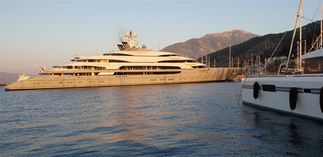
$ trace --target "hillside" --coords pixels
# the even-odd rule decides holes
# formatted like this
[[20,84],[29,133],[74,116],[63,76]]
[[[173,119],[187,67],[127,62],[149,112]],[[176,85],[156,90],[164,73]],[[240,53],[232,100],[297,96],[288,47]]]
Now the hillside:
[[[279,42],[282,38],[285,32],[281,33],[275,34],[270,34],[253,38],[249,40],[231,47],[232,57],[236,65],[239,57],[240,65],[242,65],[246,60],[246,63],[252,60],[256,61],[256,56],[260,55],[261,61],[262,62],[272,54]],[[307,25],[303,27],[302,36],[303,34],[303,40],[306,40],[306,46],[303,46],[304,50],[308,51],[315,41],[319,34],[320,25],[319,21],[317,21]],[[228,47],[221,50],[211,53],[207,55],[210,61],[210,65],[214,65],[214,59],[216,66],[228,66],[228,55],[229,49]],[[289,51],[292,34],[292,30],[286,32],[286,34],[282,41],[280,45],[277,49],[274,56],[287,56]],[[299,38],[299,34],[297,34],[293,46],[293,56],[296,56],[297,39]],[[302,43],[305,45],[305,42]]]
[[9,82],[14,82],[18,79],[19,75],[19,74],[14,73],[10,73],[0,72],[0,84],[11,83]]
[[172,45],[166,47],[161,51],[165,51],[178,53],[184,56],[192,57],[193,58],[197,58],[206,55],[210,53],[224,48],[230,45],[234,45],[248,40],[257,36],[257,35],[241,30],[232,30],[227,32],[208,34],[200,38],[196,38],[190,39],[184,42],[176,43]]

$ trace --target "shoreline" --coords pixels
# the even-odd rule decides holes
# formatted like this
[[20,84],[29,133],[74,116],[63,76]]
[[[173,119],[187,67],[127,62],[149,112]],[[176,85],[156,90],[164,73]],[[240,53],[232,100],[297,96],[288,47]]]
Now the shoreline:
[[0,87],[3,87],[9,84],[10,83],[0,83]]

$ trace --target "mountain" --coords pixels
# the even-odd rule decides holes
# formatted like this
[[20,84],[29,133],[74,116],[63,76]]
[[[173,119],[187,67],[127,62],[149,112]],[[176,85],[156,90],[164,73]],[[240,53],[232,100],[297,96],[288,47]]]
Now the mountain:
[[243,42],[252,38],[256,37],[257,35],[241,30],[230,30],[232,31],[227,31],[222,33],[218,33],[208,34],[200,38],[196,38],[190,39],[184,42],[176,43],[172,45],[166,47],[161,51],[165,51],[178,53],[184,56],[192,57],[193,58],[197,58],[206,55],[210,53],[224,48],[230,45],[234,45]]
[[11,83],[9,82],[14,82],[18,79],[19,75],[20,74],[12,73],[0,72],[0,84]]
[[[256,60],[256,56],[260,56],[260,59],[263,64],[265,58],[269,58],[271,56],[275,49],[277,47],[275,52],[274,57],[281,56],[287,56],[289,52],[290,45],[292,37],[293,30],[275,34],[268,34],[263,36],[259,36],[251,39],[242,43],[232,46],[231,49],[233,59],[233,63],[237,64],[238,59],[241,66],[244,62],[250,64],[250,62]],[[309,23],[309,24],[303,27],[302,31],[303,41],[303,46],[304,50],[309,51],[311,47],[318,37],[320,32],[320,21]],[[214,60],[216,66],[228,66],[228,55],[229,49],[228,47],[221,50],[208,54],[207,57],[210,63],[210,65],[214,65]],[[297,42],[299,38],[299,33],[296,33],[295,42],[294,40],[293,47],[292,56],[296,57],[297,49]],[[278,47],[277,46],[281,40],[281,44]],[[204,62],[206,60],[204,56],[203,58]],[[304,43],[306,39],[306,44]]]

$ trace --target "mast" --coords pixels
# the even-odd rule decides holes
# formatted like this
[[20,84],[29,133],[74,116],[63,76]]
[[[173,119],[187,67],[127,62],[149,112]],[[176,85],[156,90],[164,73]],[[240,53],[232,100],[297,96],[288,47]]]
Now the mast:
[[[297,27],[299,23],[299,19],[301,18],[302,13],[301,9],[302,11],[303,0],[300,0],[298,11],[296,18],[296,20],[294,29],[292,39],[290,46],[290,48],[288,58],[286,65],[286,71],[287,73],[288,69],[289,64],[292,51],[294,41],[296,33]],[[300,33],[300,37],[301,39],[301,35]],[[301,31],[300,32],[301,34]]]
[[260,62],[261,58],[260,55],[257,56],[258,60],[258,64],[257,62],[258,66],[258,73],[260,73],[260,68],[261,60]]
[[302,9],[300,9],[299,16],[299,34],[300,32],[299,37],[299,52],[297,60],[298,58],[298,65],[297,69],[300,70],[302,67],[302,53],[303,51],[302,42],[303,44],[302,39],[302,11],[303,13]]
[[229,47],[229,68],[231,68],[231,44]]
[[320,48],[322,48],[323,38],[322,34],[323,36],[323,28],[322,27],[323,23],[322,18],[323,20],[323,5],[322,3],[320,9],[321,13],[320,26]]
[[203,63],[203,64],[207,64],[207,57],[206,55]]
[[209,67],[212,67],[211,57],[209,57]]
[[208,68],[209,66],[209,58],[206,54],[206,64]]

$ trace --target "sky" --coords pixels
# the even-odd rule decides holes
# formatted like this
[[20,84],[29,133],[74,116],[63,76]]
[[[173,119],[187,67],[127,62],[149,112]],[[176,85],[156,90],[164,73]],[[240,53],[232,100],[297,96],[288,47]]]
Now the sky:
[[[284,32],[293,28],[298,7],[299,0],[0,0],[0,72],[24,73],[39,73],[39,66],[46,67],[68,63],[75,55],[98,55],[117,49],[116,44],[124,32],[131,30],[137,33],[140,45],[144,43],[153,50],[158,50],[177,42],[183,42],[191,38],[198,38],[207,34],[226,31],[234,29],[241,29],[259,35]],[[303,25],[320,18],[319,8],[323,0],[304,0],[303,9]]]

